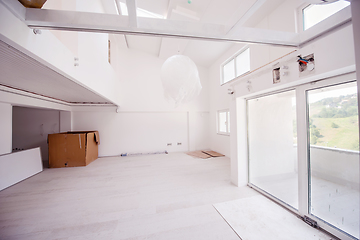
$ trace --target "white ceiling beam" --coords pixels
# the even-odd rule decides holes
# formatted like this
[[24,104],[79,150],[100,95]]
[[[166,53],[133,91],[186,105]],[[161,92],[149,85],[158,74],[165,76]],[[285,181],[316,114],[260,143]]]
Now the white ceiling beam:
[[1,3],[11,12],[18,18],[23,21],[25,20],[26,9],[19,1],[7,0],[1,0],[0,3]]
[[131,21],[129,17],[96,13],[66,11],[42,9],[29,9],[26,9],[26,18],[25,23],[31,28],[37,28],[59,30],[94,32],[129,34],[168,37],[175,37],[206,40],[256,43],[294,47],[298,46],[298,34],[294,33],[252,28],[242,28],[237,31],[230,34],[226,34],[226,27],[221,25],[207,24],[158,19],[141,18],[137,19],[137,28],[130,27],[129,22]]
[[228,33],[232,33],[235,32],[238,27],[242,27],[245,22],[259,10],[259,8],[268,0],[257,0],[248,10],[236,23],[236,24],[232,26]]
[[129,18],[129,26],[135,28],[133,27],[137,27],[137,21],[136,0],[126,0],[126,2]]

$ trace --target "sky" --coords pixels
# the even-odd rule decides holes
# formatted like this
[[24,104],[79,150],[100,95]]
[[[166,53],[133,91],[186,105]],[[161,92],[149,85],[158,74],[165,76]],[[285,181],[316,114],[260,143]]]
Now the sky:
[[[338,97],[342,95],[348,95],[352,94],[357,93],[357,87],[355,83],[355,86],[354,86],[343,88],[341,85],[337,86],[328,87],[320,89],[312,90],[308,91],[308,99],[309,103],[313,103],[321,100],[326,98],[333,97]],[[341,88],[338,87],[341,86]]]

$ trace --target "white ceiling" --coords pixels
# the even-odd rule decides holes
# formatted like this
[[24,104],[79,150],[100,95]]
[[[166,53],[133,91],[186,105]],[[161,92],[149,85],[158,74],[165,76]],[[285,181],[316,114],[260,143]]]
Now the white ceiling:
[[[194,23],[194,26],[202,26],[199,28],[194,27],[194,29],[203,30],[207,33],[216,33],[220,29],[211,28],[211,24],[222,27],[223,34],[237,35],[241,34],[251,38],[252,33],[244,31],[239,31],[239,27],[254,27],[270,13],[281,4],[286,1],[295,1],[300,4],[306,0],[224,0],[220,1],[216,0],[101,0],[103,9],[96,10],[96,12],[104,12],[108,14],[116,14],[121,11],[120,4],[125,5],[129,4],[128,8],[130,15],[127,19],[129,20],[128,26],[121,26],[129,29],[144,28],[144,22],[149,23],[149,26],[161,28],[167,26],[166,23],[155,22],[145,18],[136,17],[130,13],[135,13],[135,7],[163,16],[166,19],[172,21],[171,29],[166,29],[170,31],[177,27],[176,31],[188,30],[189,24]],[[179,53],[186,55],[193,59],[197,65],[208,67],[227,50],[237,43],[231,42],[217,42],[199,40],[162,37],[153,35],[155,36],[133,35],[126,35],[127,45],[129,48],[139,50],[165,60],[170,56]],[[46,4],[48,4],[50,9],[57,9],[57,0],[48,0]],[[29,27],[33,24],[30,19]],[[271,38],[270,36],[265,34],[267,38]],[[289,9],[289,11],[294,11],[294,9]],[[40,18],[35,20],[36,23]],[[252,41],[248,39],[245,41]]]
[[[229,30],[239,22],[241,25],[252,26],[256,25],[264,16],[266,12],[270,12],[284,0],[224,0],[220,1],[212,0],[191,0],[191,4],[186,0],[136,0],[136,7],[155,13],[162,15],[166,18],[172,20],[222,25]],[[178,53],[186,55],[192,59],[197,64],[208,68],[219,57],[236,43],[207,41],[172,38],[151,37],[135,35],[126,35],[128,47],[132,49],[137,49],[165,60],[169,57]],[[112,14],[116,13],[115,4],[112,4],[114,0],[102,0],[106,12]],[[127,0],[117,0],[125,3]],[[256,8],[254,13],[250,10]],[[260,12],[260,14],[255,13]],[[246,17],[246,19],[241,18]]]

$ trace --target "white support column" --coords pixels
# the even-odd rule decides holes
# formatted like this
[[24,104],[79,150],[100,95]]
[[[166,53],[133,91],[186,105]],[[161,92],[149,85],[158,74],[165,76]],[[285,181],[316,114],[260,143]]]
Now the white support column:
[[231,132],[230,136],[231,152],[231,180],[234,185],[239,186],[243,186],[247,185],[248,181],[248,171],[247,148],[247,143],[246,104],[246,100],[239,98],[233,98],[230,104],[230,116]]
[[234,185],[239,186],[239,168],[238,170],[239,164],[238,154],[237,129],[237,118],[236,99],[232,99],[230,103],[230,153],[231,177],[231,181]]
[[360,76],[360,0],[352,0],[351,4],[352,16],[353,33],[354,37],[355,51],[356,73],[356,75],[358,82],[358,102],[359,114],[360,112],[360,93],[359,95],[360,90],[360,86],[359,82]]
[[[358,112],[360,113],[360,82],[359,84],[360,76],[360,0],[352,0],[351,4],[352,16],[353,33],[354,37],[355,53],[356,70],[356,74],[358,90],[357,92],[358,94]],[[360,122],[359,124],[359,130],[360,128]],[[359,131],[359,135],[360,137],[360,133]],[[360,115],[359,114],[359,117],[360,119]]]

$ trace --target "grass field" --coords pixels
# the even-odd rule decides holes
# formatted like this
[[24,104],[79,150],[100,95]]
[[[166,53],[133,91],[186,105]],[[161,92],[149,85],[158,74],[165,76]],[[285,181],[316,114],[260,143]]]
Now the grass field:
[[[354,150],[359,150],[359,143],[358,116],[351,116],[353,117],[341,118],[313,118],[313,123],[317,128],[320,132],[320,134],[324,137],[320,137],[315,145],[321,146],[334,147],[343,149]],[[334,122],[338,127],[336,128],[332,127]]]

